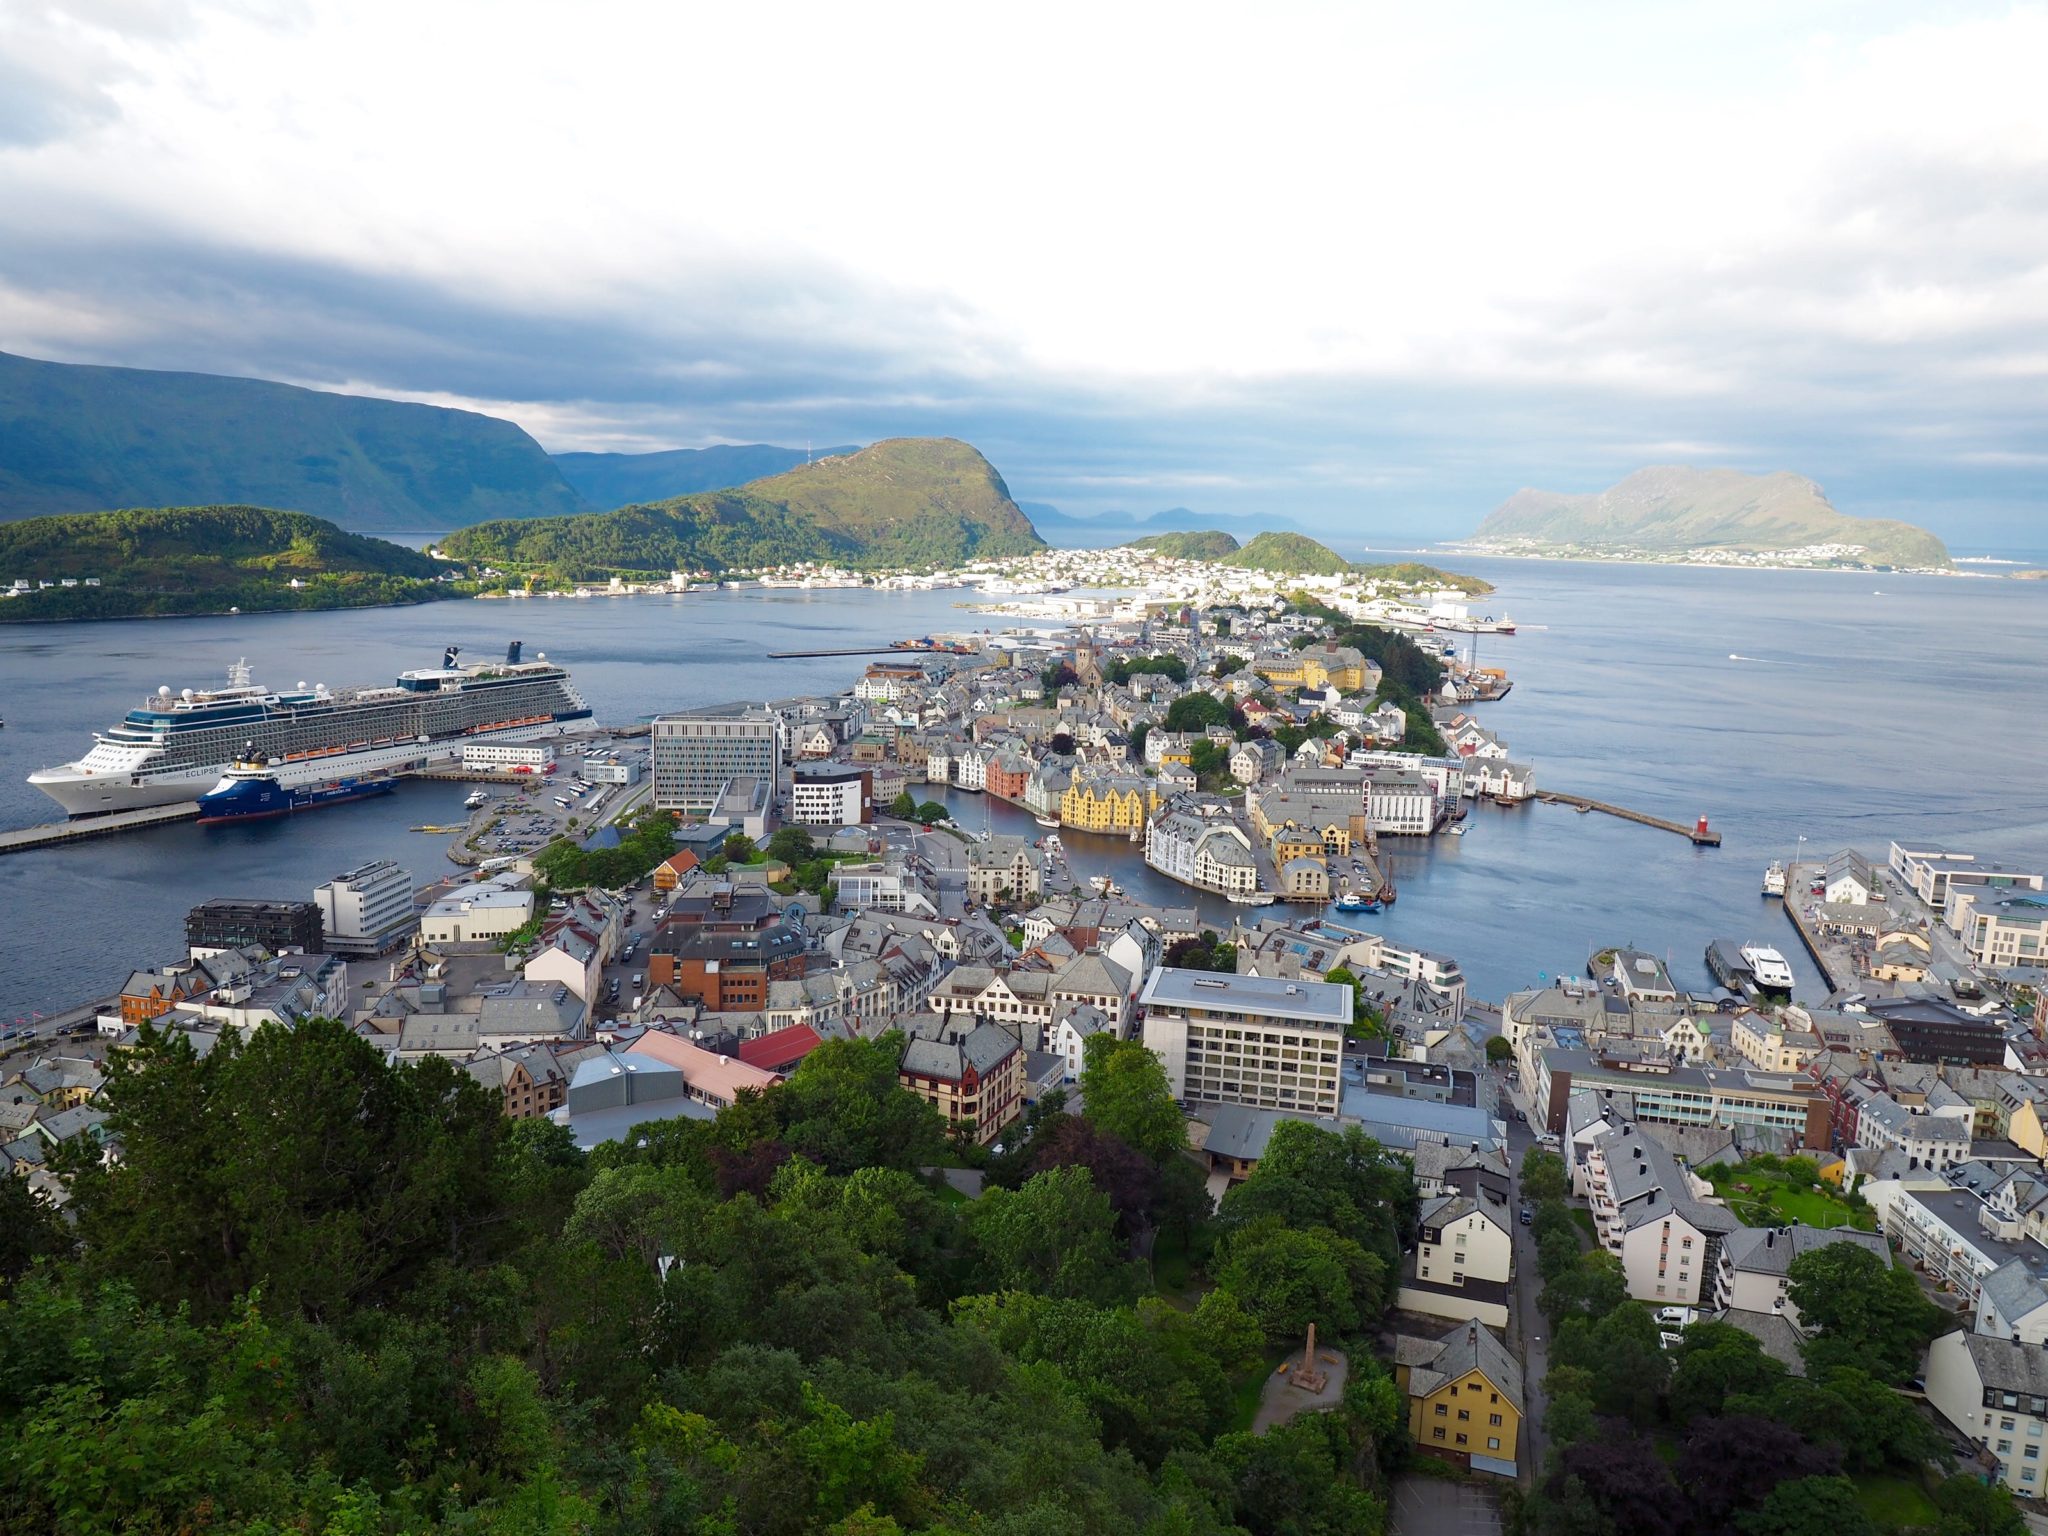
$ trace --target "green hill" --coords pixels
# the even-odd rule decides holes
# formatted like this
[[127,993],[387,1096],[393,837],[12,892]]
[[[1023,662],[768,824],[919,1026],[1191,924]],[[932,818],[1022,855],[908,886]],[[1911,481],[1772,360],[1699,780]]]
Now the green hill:
[[1947,568],[1952,562],[1938,537],[1908,523],[1850,516],[1834,508],[1816,482],[1786,471],[1754,476],[1736,470],[1663,466],[1638,470],[1607,490],[1586,495],[1523,489],[1486,517],[1474,537],[1502,540],[1543,552],[1634,553],[1671,556],[1696,550],[1762,555],[1827,546],[1854,547],[1834,562],[1849,565]]
[[423,554],[380,539],[355,535],[306,514],[245,506],[200,506],[44,516],[0,525],[0,581],[27,581],[35,589],[0,602],[0,621],[123,617],[219,612],[235,606],[247,611],[314,609],[425,601],[455,594],[434,578],[448,567]]
[[1321,543],[1299,533],[1268,531],[1257,535],[1222,563],[1242,568],[1278,574],[1343,574],[1351,569],[1351,563]]
[[953,439],[890,439],[845,457],[819,461],[728,491],[713,491],[605,513],[517,522],[501,521],[465,528],[443,543],[450,556],[494,565],[546,570],[562,579],[582,579],[613,571],[728,570],[825,560],[868,569],[956,564],[975,557],[1029,554],[1045,546],[991,465],[971,446]]
[[538,516],[578,511],[583,504],[538,443],[512,422],[442,407],[322,392],[255,379],[54,363],[0,353],[0,519],[131,506],[257,505],[288,508],[364,529],[445,529],[486,518]]
[[1166,558],[1202,561],[1222,561],[1238,552],[1241,547],[1234,535],[1219,530],[1156,533],[1130,541],[1123,547],[1151,550]]
[[707,490],[728,489],[826,457],[849,455],[859,451],[855,445],[812,450],[757,444],[752,445],[718,445],[701,449],[677,449],[635,454],[578,452],[558,453],[550,456],[572,488],[593,508],[605,510],[668,499]]

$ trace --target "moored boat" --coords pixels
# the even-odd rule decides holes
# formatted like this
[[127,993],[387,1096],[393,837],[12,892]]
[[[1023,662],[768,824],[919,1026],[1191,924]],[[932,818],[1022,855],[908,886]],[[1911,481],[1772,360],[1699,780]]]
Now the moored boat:
[[284,784],[275,775],[266,756],[252,747],[238,760],[212,789],[198,799],[200,825],[233,821],[269,819],[336,804],[392,793],[394,782],[389,776],[338,776],[323,782]]

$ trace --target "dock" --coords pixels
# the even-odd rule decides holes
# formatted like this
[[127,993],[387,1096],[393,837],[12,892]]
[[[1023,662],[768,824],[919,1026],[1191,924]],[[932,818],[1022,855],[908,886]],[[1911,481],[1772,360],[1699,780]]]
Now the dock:
[[1709,828],[1705,816],[1691,826],[1585,797],[1557,791],[1537,790],[1535,798],[1545,803],[1565,805],[1605,814],[1686,837],[1697,847],[1719,847],[1722,841],[1720,833]]
[[956,652],[943,652],[939,647],[886,645],[865,647],[788,651],[772,651],[767,653],[768,659],[791,659],[896,655],[960,654]]
[[1813,928],[1802,910],[1800,893],[1809,890],[1809,881],[1826,869],[1823,864],[1804,865],[1795,862],[1788,866],[1786,888],[1780,899],[1787,915],[1831,995],[1845,990],[1845,984],[1834,968],[1820,936]]
[[196,819],[199,813],[198,801],[184,801],[132,811],[112,813],[0,832],[0,854],[10,853]]

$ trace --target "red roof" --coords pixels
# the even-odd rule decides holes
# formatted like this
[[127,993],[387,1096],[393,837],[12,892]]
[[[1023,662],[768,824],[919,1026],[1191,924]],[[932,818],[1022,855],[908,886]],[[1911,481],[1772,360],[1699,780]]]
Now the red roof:
[[796,1025],[762,1035],[744,1042],[737,1048],[737,1058],[748,1065],[768,1071],[785,1072],[824,1042],[812,1026]]

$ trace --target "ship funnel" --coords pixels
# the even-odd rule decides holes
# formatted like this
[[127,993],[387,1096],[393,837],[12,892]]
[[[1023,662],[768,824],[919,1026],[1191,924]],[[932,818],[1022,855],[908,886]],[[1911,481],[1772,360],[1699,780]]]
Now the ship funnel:
[[507,665],[518,665],[521,660],[522,641],[514,640],[508,644],[505,661]]
[[460,646],[450,645],[445,649],[443,664],[443,668],[452,670],[456,667]]

